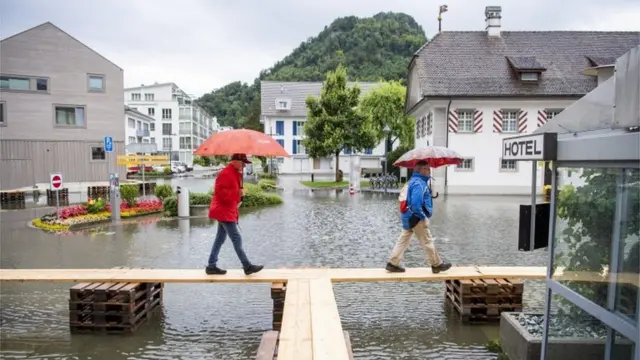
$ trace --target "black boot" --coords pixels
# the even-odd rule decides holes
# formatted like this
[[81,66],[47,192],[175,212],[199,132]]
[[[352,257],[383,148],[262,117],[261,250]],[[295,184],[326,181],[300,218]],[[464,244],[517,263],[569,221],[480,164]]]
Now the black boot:
[[260,271],[265,267],[262,265],[251,265],[243,270],[246,275],[249,275]]
[[211,275],[223,275],[227,273],[227,270],[225,270],[221,269],[216,266],[207,266],[205,269],[206,274]]
[[432,266],[432,271],[434,274],[446,271],[451,268],[452,264],[443,261],[440,265],[436,266]]
[[386,268],[387,271],[392,272],[405,272],[405,270],[403,267],[394,265],[390,263],[387,263]]

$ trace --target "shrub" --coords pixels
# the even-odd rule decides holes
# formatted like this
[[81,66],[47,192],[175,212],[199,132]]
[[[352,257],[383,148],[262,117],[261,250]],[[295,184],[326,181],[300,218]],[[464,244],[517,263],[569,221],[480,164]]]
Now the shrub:
[[89,199],[89,200],[86,204],[87,209],[88,213],[93,214],[106,211],[106,201],[101,198],[96,199]]
[[211,201],[212,195],[211,195],[207,193],[190,193],[190,201],[189,199],[190,205],[209,205]]
[[136,202],[136,198],[139,197],[139,185],[137,184],[128,184],[126,185],[121,185],[120,188],[120,192],[121,198],[127,202],[130,206],[135,206]]
[[258,186],[264,191],[268,191],[275,190],[276,188],[276,181],[272,179],[262,179],[258,182]]
[[163,185],[157,185],[154,192],[155,196],[159,198],[161,200],[163,200],[169,197],[174,196],[174,192],[172,187],[170,186],[172,185],[165,184]]
[[261,179],[276,179],[277,177],[277,175],[268,173],[266,172],[261,172],[263,173],[258,173],[258,177]]
[[163,204],[163,208],[166,216],[173,217],[178,215],[178,205],[177,198],[176,196],[172,196],[165,199],[164,198]]
[[241,207],[246,208],[263,206],[276,205],[280,204],[283,202],[282,198],[274,194],[266,194],[258,185],[252,184],[245,184],[246,195],[243,200]]
[[165,175],[171,175],[172,173],[172,171],[170,167],[164,167],[163,171]]

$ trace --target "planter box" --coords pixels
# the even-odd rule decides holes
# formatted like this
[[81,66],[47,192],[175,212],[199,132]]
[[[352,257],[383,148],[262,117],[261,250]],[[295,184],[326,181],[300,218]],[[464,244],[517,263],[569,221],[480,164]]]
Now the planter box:
[[[520,313],[506,312],[501,314],[500,327],[500,342],[503,352],[512,360],[539,360],[541,355],[541,349],[542,339],[539,337],[534,337],[518,322],[517,317]],[[605,358],[605,339],[581,338],[556,338],[550,337],[548,341],[547,356],[547,360],[560,360],[569,359],[592,360],[601,360]],[[612,359],[630,359],[633,355],[633,343],[626,341],[625,342],[617,341],[613,351]],[[529,315],[542,315],[540,314],[526,314]]]

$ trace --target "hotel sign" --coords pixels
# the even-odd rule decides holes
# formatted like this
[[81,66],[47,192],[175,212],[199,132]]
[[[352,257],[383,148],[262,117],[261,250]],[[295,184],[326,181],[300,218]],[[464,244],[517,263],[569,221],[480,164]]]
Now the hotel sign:
[[502,139],[502,160],[529,161],[552,161],[557,159],[557,133],[543,133],[539,134],[532,134]]

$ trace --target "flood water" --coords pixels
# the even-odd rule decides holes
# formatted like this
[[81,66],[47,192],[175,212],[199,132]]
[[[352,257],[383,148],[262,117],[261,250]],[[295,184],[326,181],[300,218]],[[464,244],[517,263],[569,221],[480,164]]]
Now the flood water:
[[[69,284],[25,283],[0,283],[0,359],[254,359],[262,332],[270,330],[272,305],[269,284],[165,284],[163,306],[152,319],[131,336],[69,335],[68,320]],[[363,193],[351,196],[346,192],[300,190],[296,178],[282,178],[284,205],[248,212],[241,217],[240,225],[249,259],[270,268],[301,266],[357,267],[384,267],[399,232],[397,195]],[[385,283],[336,284],[334,288],[344,329],[349,331],[356,359],[496,359],[484,347],[487,341],[498,337],[498,325],[465,325],[444,308],[444,285],[440,283]],[[164,220],[105,227],[80,234],[57,236],[26,227],[31,219],[44,213],[43,208],[0,213],[0,268],[110,268],[116,266],[166,268],[205,268],[216,228],[208,219]],[[438,249],[445,258],[459,265],[519,265],[542,266],[546,264],[547,252],[524,253],[517,250],[518,205],[530,201],[527,197],[441,197],[436,200],[432,229]],[[542,311],[544,299],[544,282],[525,281],[525,311]],[[426,267],[423,253],[415,240],[405,255],[405,266]],[[229,241],[222,248],[219,265],[224,268],[239,268],[240,264]],[[211,185],[212,179],[179,179],[172,182],[199,191],[206,191]]]

